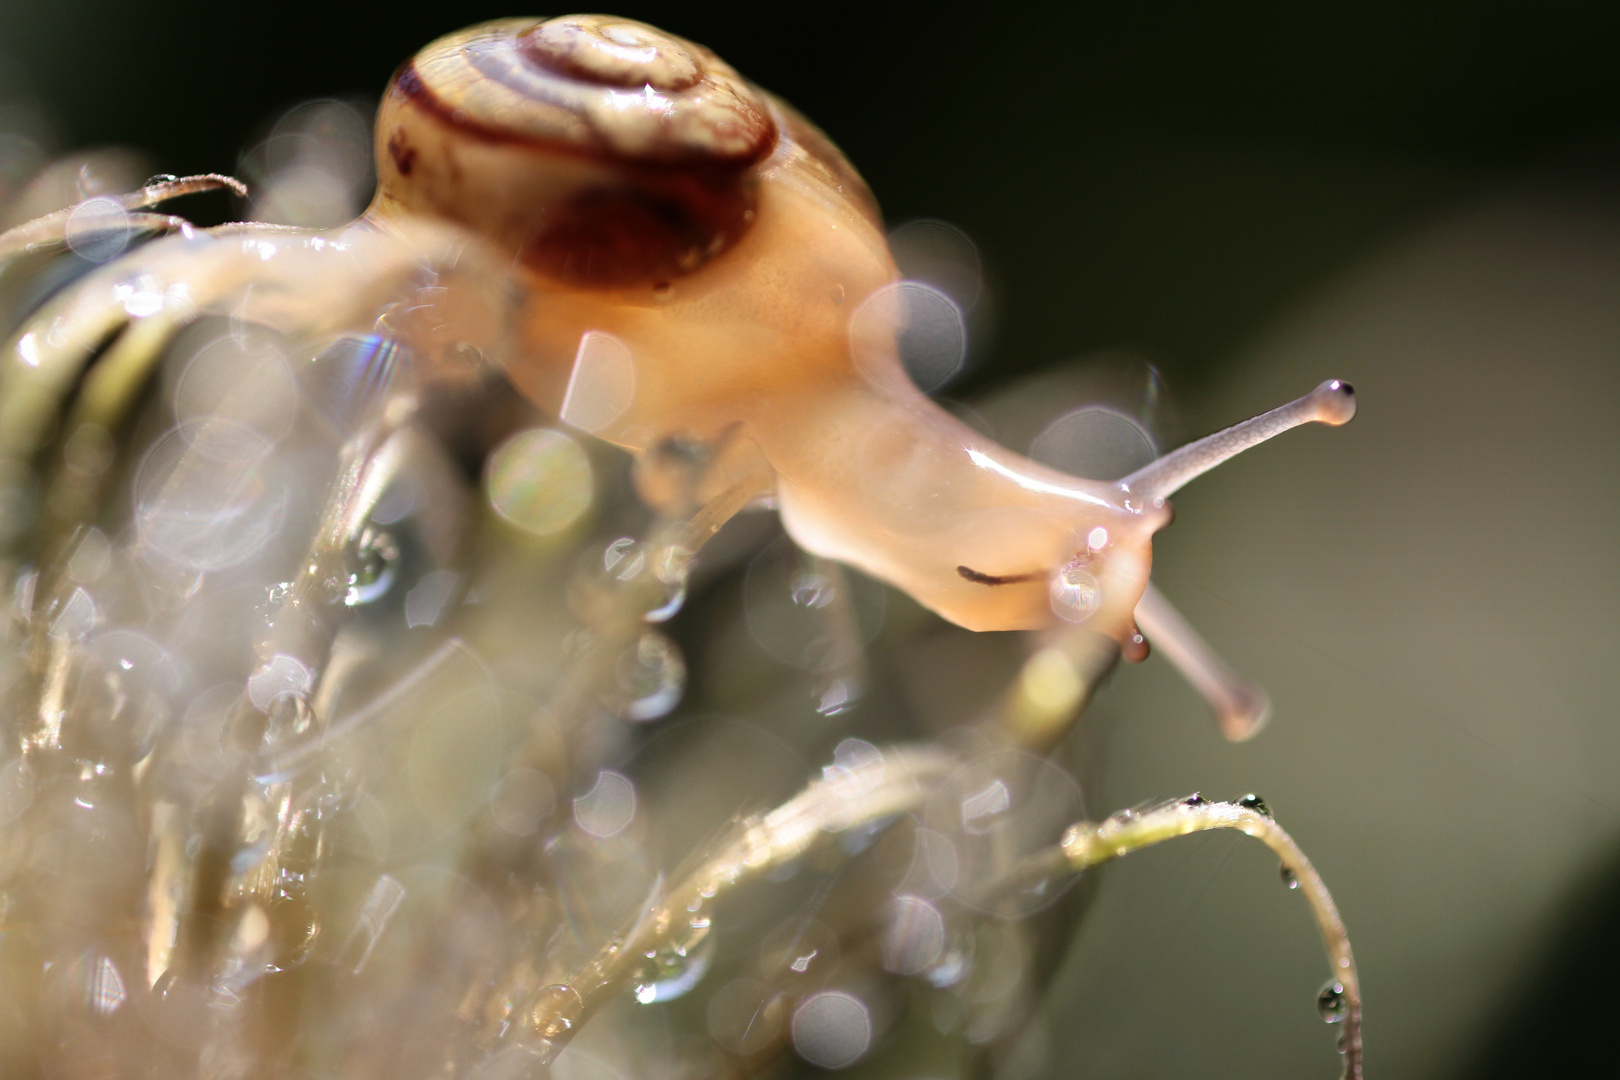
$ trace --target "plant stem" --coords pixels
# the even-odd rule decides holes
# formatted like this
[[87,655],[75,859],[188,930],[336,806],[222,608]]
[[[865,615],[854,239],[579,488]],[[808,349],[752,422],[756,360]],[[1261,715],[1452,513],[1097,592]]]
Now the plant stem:
[[715,853],[682,878],[639,917],[632,929],[611,941],[563,983],[544,988],[530,1013],[531,1029],[544,1043],[536,1049],[547,1061],[556,1055],[583,1021],[639,975],[663,949],[691,950],[707,934],[716,897],[744,882],[800,857],[825,835],[889,818],[917,807],[938,780],[961,763],[954,755],[930,746],[891,747],[878,759],[854,769],[829,767],[801,793],[769,813],[741,820]]
[[1266,844],[1279,858],[1307,898],[1320,930],[1333,974],[1330,986],[1337,984],[1344,1007],[1341,1052],[1345,1055],[1345,1080],[1360,1080],[1362,1075],[1361,1000],[1359,982],[1346,928],[1324,881],[1294,840],[1269,815],[1258,808],[1229,802],[1207,802],[1195,797],[1142,813],[1127,811],[1098,823],[1080,822],[1066,830],[1056,861],[1049,856],[1044,862],[1060,861],[1068,870],[1076,872],[1172,838],[1217,829],[1235,829]]

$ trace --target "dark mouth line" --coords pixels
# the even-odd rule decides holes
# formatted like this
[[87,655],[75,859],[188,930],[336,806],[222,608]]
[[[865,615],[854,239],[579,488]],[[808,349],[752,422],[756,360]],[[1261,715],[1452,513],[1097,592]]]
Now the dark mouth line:
[[960,576],[968,581],[989,586],[998,586],[1037,580],[1041,575],[1037,572],[1000,576],[982,573],[964,565],[959,565],[956,570]]

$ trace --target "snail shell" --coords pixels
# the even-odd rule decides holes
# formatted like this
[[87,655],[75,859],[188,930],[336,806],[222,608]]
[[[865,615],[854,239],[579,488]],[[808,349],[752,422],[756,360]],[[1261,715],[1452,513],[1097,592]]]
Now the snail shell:
[[379,208],[450,219],[498,241],[528,269],[567,284],[621,286],[669,279],[691,272],[732,247],[748,229],[758,208],[759,164],[777,148],[782,133],[770,100],[707,49],[638,22],[587,14],[545,21],[503,20],[453,34],[428,46],[398,73],[378,114]]
[[[377,127],[379,193],[367,217],[383,226],[406,217],[435,217],[464,225],[511,256],[527,288],[524,354],[509,361],[509,374],[525,393],[551,411],[560,411],[583,345],[609,337],[629,350],[636,368],[634,402],[613,423],[588,430],[635,451],[676,436],[709,443],[763,405],[801,403],[851,375],[848,317],[867,295],[899,278],[870,191],[831,142],[793,109],[748,83],[706,49],[643,24],[605,16],[569,16],[548,21],[502,20],[432,42],[400,71],[383,99]],[[904,384],[897,357],[891,375]]]

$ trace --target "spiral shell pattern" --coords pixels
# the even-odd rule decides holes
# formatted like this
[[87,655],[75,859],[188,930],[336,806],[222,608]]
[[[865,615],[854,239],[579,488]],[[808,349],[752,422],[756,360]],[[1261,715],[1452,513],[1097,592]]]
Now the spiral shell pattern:
[[[379,164],[383,187],[412,209],[460,221],[518,247],[522,264],[578,286],[626,286],[688,273],[733,244],[749,226],[757,198],[755,166],[771,154],[780,137],[772,108],[764,95],[709,50],[641,23],[611,16],[577,15],[544,21],[502,19],[441,39],[426,48],[398,74],[379,117]],[[418,169],[438,166],[442,174],[417,176]]]
[[633,20],[584,14],[534,24],[522,19],[492,23],[440,40],[421,52],[401,76],[402,86],[414,96],[432,95],[454,123],[492,138],[529,142],[627,162],[748,167],[770,152],[777,132],[762,96],[717,56],[698,45]]

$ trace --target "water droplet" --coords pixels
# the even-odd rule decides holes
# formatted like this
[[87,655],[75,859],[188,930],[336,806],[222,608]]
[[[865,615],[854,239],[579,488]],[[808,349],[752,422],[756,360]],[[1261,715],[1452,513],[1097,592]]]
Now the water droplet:
[[800,606],[818,609],[826,608],[834,601],[836,594],[836,586],[830,577],[812,570],[801,574],[792,584],[791,596],[794,603]]
[[1050,598],[1052,610],[1062,619],[1071,623],[1082,623],[1091,617],[1101,604],[1101,590],[1096,577],[1072,562],[1054,575],[1050,587]]
[[282,694],[274,699],[268,710],[268,722],[265,738],[267,742],[274,743],[286,738],[302,735],[309,731],[314,722],[314,714],[306,694],[299,692]]
[[583,1000],[574,988],[565,984],[553,984],[542,989],[531,1012],[531,1020],[537,1033],[541,1038],[551,1040],[558,1039],[571,1031],[583,1012]]
[[1326,1023],[1335,1024],[1343,1021],[1348,1017],[1349,1005],[1344,985],[1334,980],[1330,980],[1322,988],[1317,997],[1318,1012]]
[[961,803],[962,827],[968,832],[981,834],[989,831],[996,815],[1004,813],[1010,808],[1011,798],[1005,781],[996,777],[981,789],[966,796]]
[[623,656],[619,669],[619,682],[628,699],[623,708],[624,717],[634,721],[647,721],[667,715],[679,702],[686,683],[686,664],[678,646],[661,633],[647,631]]
[[367,527],[362,532],[352,552],[352,568],[344,597],[344,603],[350,607],[372,603],[386,595],[395,580],[400,559],[400,549],[393,536],[384,530]]
[[936,963],[924,973],[924,977],[933,987],[940,988],[958,985],[973,971],[977,939],[970,927],[957,929],[950,933],[945,950]]
[[1268,818],[1273,816],[1271,809],[1262,797],[1256,794],[1251,793],[1243,796],[1236,800],[1238,805],[1256,812]]
[[1140,663],[1147,659],[1151,652],[1151,645],[1147,638],[1136,628],[1126,636],[1122,643],[1122,656],[1129,663]]
[[308,692],[314,684],[314,673],[301,661],[295,657],[284,654],[277,654],[250,677],[247,683],[248,694],[253,706],[263,712],[268,712],[272,704],[279,698],[289,695],[302,695]]
[[692,946],[673,944],[662,949],[649,962],[634,990],[635,999],[642,1004],[673,1000],[685,995],[699,983],[710,967],[715,951],[715,938],[705,935]]
[[1210,801],[1199,792],[1195,792],[1182,800],[1183,804],[1190,807],[1199,807],[1209,805]]
[[665,622],[678,613],[686,599],[693,553],[682,545],[667,545],[658,551],[653,560],[654,575],[664,588],[664,596],[661,603],[644,614],[644,619],[649,622]]
[[644,577],[651,561],[646,547],[634,538],[626,536],[611,541],[602,549],[600,567],[588,559],[570,581],[568,592],[568,605],[587,626],[599,627],[620,620],[625,610],[627,586],[644,587]]
[[862,684],[860,680],[852,678],[833,678],[819,685],[815,698],[817,712],[822,715],[831,716],[840,714],[850,709],[862,694]]
[[[750,563],[744,585],[744,614],[749,635],[758,646],[774,658],[802,670],[827,673],[835,679],[849,677],[862,645],[872,640],[883,626],[887,591],[862,577],[818,566],[818,560],[801,552],[785,536],[765,546]],[[846,704],[854,695],[845,693]]]
[[828,1069],[841,1069],[854,1063],[866,1054],[871,1045],[873,1031],[870,1010],[859,998],[845,991],[831,990],[816,993],[805,998],[794,1012],[791,1023],[792,1042],[800,1057],[812,1064]]
[[72,710],[88,709],[85,720],[98,726],[106,723],[122,737],[131,738],[130,748],[142,754],[160,729],[169,721],[175,706],[175,698],[184,680],[176,660],[152,639],[131,630],[119,629],[98,633],[82,647],[78,660],[85,673],[73,698]]
[[1279,876],[1284,885],[1290,890],[1297,890],[1300,885],[1298,878],[1294,871],[1284,864],[1279,867]]

